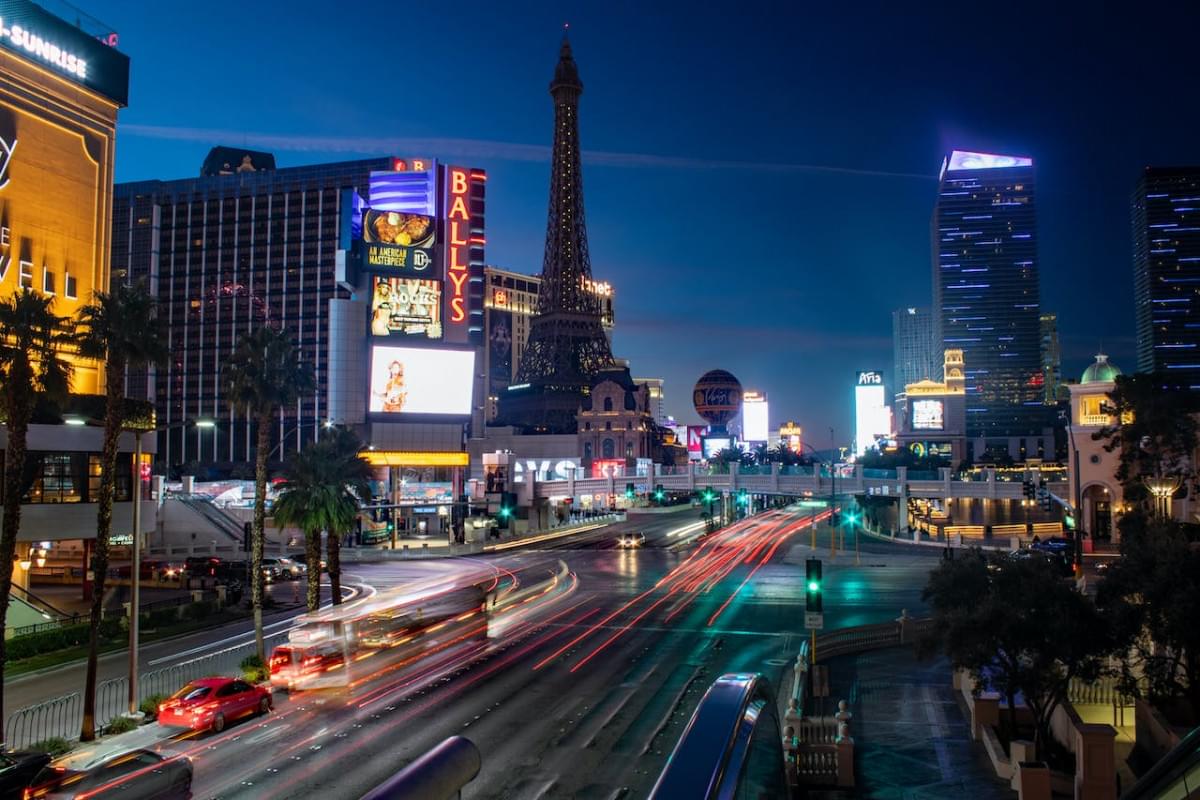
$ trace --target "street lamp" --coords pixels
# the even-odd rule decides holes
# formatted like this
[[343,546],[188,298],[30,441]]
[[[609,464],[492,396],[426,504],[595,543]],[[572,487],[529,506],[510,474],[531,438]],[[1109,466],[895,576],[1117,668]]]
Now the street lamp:
[[1172,496],[1180,489],[1181,479],[1177,476],[1160,476],[1147,479],[1144,482],[1154,498],[1155,502],[1155,516],[1165,519],[1170,516]]

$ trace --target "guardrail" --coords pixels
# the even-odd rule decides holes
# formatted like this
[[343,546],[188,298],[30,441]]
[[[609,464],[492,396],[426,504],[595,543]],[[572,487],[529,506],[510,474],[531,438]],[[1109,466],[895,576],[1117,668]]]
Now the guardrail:
[[[9,717],[4,729],[4,743],[8,749],[20,749],[52,737],[60,737],[72,740],[77,738],[81,730],[83,715],[82,692],[75,692],[14,711]],[[153,696],[173,693],[189,681],[215,674],[230,674],[238,671],[241,660],[255,651],[255,644],[253,640],[246,643],[229,647],[177,664],[140,674],[138,678],[138,702]],[[98,683],[96,691],[96,726],[101,728],[127,711],[128,693],[128,677],[123,676]],[[265,637],[268,651],[275,644],[287,640],[285,631]]]

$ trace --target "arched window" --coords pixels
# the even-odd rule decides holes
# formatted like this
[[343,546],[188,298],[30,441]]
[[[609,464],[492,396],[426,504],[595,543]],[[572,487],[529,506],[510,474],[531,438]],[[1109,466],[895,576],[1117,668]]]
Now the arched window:
[[634,444],[631,440],[626,443],[626,458],[631,458],[634,454]]
[[614,458],[615,454],[615,449],[614,440],[610,438],[604,438],[602,445],[602,457],[606,459]]
[[584,428],[589,431],[591,430],[591,426],[590,422],[585,422],[585,424]]
[[585,442],[583,450],[583,459],[585,463],[589,463],[592,458],[592,442]]
[[610,431],[612,430],[612,425],[611,421],[609,421],[605,423],[605,430]]
[[609,412],[613,411],[613,401],[611,397],[604,397],[604,411]]

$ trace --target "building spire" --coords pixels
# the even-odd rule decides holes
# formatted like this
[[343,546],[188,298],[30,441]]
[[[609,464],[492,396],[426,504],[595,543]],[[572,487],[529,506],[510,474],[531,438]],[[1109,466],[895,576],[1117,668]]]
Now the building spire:
[[557,102],[569,102],[576,99],[582,94],[583,88],[573,56],[568,35],[569,23],[564,23],[562,40],[560,48],[560,55],[553,80],[550,85],[550,92]]

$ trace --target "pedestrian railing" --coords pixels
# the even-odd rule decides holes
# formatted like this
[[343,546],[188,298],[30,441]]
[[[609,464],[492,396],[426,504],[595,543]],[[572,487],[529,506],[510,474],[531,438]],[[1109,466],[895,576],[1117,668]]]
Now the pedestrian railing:
[[[18,750],[54,736],[74,740],[80,735],[83,718],[82,692],[75,692],[14,711],[9,717],[4,730],[5,747]],[[176,664],[140,674],[138,680],[138,703],[150,697],[172,694],[189,681],[212,675],[237,673],[242,660],[255,652],[255,642],[251,641],[230,647]],[[128,676],[123,676],[98,683],[96,691],[95,723],[99,730],[128,710]],[[287,640],[285,631],[265,637],[267,651]]]

